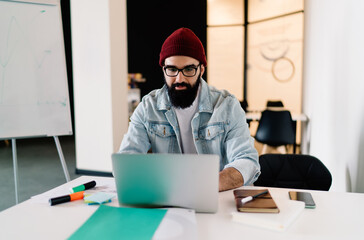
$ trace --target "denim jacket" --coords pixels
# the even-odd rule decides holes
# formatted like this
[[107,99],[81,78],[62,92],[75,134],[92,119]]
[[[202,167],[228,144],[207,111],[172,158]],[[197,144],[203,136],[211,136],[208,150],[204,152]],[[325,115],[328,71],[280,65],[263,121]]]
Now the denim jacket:
[[[236,98],[225,90],[221,91],[214,88],[201,79],[201,89],[198,110],[191,122],[193,139],[198,154],[216,154],[220,156],[220,170],[229,167],[233,167],[241,173],[244,179],[244,185],[250,185],[257,179],[260,174],[260,168],[258,160],[258,154],[254,146],[254,140],[250,135],[244,112]],[[180,135],[180,131],[176,115],[170,102],[166,85],[160,89],[154,90],[143,98],[141,102],[135,110],[130,119],[129,128],[122,141],[119,152],[122,153],[145,153],[151,148],[153,153],[181,153]]]

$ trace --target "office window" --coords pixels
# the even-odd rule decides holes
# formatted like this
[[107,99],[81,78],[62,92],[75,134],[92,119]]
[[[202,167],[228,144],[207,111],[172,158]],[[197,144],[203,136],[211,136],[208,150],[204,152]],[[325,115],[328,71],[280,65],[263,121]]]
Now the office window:
[[[250,110],[259,110],[264,109],[268,99],[278,99],[283,101],[286,108],[292,111],[300,113],[302,102],[302,75],[303,29],[303,16],[304,0],[225,0],[207,0],[207,22],[208,26],[207,31],[208,35],[207,42],[207,56],[208,60],[207,77],[208,82],[220,89],[226,89],[235,95],[240,101],[244,99],[248,102]],[[247,20],[245,23],[244,9],[247,9]]]
[[240,24],[244,24],[244,17],[243,15],[244,11],[244,7],[243,0],[207,0],[207,25],[210,26],[225,25]]
[[249,107],[253,109],[264,109],[268,99],[277,99],[282,100],[286,108],[295,112],[301,112],[302,92],[302,62],[303,40],[303,12],[266,21],[250,24],[248,28],[248,46],[247,50],[248,54],[247,84],[248,90],[248,99]]
[[235,95],[241,102],[243,98],[243,68],[242,70],[243,62],[243,43],[244,27],[240,26],[233,26],[229,27],[209,27],[207,30],[207,40],[208,44],[207,53],[208,58],[207,75],[209,84],[219,89],[224,89]]
[[248,0],[248,22],[250,23],[266,19],[283,15],[292,13],[293,12],[303,11],[304,7],[304,3],[303,0]]

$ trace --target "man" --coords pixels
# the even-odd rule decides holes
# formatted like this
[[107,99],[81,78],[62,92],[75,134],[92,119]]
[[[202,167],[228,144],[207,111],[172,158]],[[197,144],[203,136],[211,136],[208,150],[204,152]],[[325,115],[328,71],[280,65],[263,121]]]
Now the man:
[[164,42],[161,50],[159,63],[164,73],[165,85],[160,89],[151,92],[143,98],[131,117],[128,132],[124,137],[119,152],[124,153],[146,153],[151,147],[152,153],[178,153],[201,154],[216,154],[220,156],[219,190],[223,191],[246,185],[252,184],[260,174],[260,169],[257,152],[254,147],[254,142],[250,134],[244,113],[238,100],[226,91],[220,91],[208,85],[201,77],[205,71],[207,63],[204,49],[200,40],[190,29],[180,28],[170,35]]

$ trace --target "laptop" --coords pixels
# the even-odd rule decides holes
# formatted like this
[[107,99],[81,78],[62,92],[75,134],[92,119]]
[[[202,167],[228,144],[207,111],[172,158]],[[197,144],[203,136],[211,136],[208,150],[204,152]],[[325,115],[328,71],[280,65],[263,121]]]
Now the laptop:
[[112,156],[112,167],[115,180],[119,204],[122,205],[130,205],[140,207],[179,207],[193,209],[197,212],[208,212],[212,213],[217,211],[218,205],[219,162],[219,155],[173,154],[128,154],[114,153]]

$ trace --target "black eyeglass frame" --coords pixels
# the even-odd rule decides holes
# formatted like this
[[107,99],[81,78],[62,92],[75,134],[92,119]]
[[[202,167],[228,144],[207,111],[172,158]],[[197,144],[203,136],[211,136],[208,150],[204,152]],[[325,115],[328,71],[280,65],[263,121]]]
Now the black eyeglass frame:
[[[197,66],[191,65],[189,65],[181,69],[175,67],[169,66],[164,66],[163,69],[165,73],[168,77],[177,77],[179,73],[179,72],[183,72],[181,73],[186,77],[192,77],[196,76],[198,68],[202,65],[201,64],[200,62]],[[185,75],[186,74],[182,71],[186,69],[187,68],[191,68],[195,69],[195,71],[194,75],[189,76]],[[174,75],[168,75],[167,71],[165,70],[168,68],[173,68],[177,70],[177,73]]]

